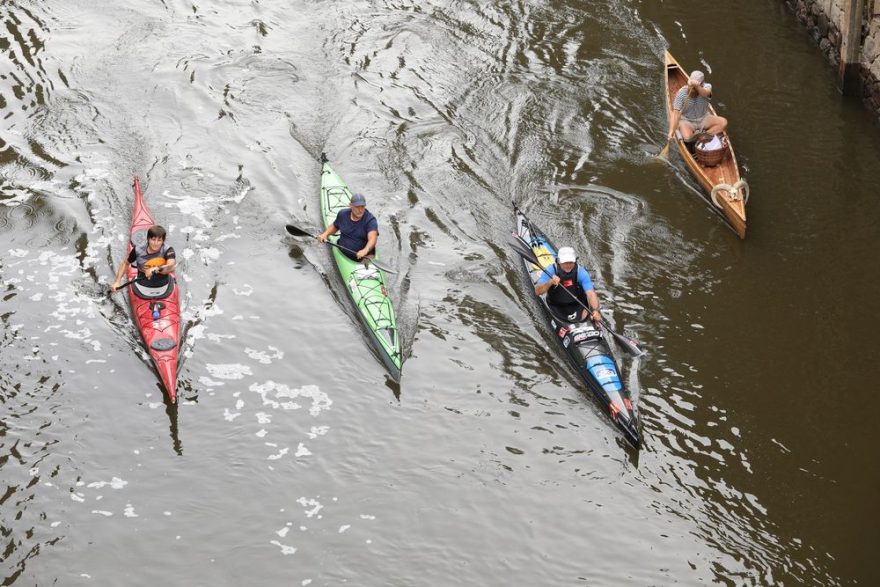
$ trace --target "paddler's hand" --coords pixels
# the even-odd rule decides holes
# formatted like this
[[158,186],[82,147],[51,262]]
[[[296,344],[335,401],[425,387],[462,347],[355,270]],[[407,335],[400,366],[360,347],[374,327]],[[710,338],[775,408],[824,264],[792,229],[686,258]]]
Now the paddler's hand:
[[111,286],[111,293],[115,293],[119,288],[121,284],[120,283],[117,279]]
[[595,325],[598,327],[601,322],[601,315],[599,311],[599,309],[594,309],[591,314],[591,318]]
[[667,137],[667,143],[671,142],[673,140],[674,136],[674,131],[670,131]]
[[369,254],[369,252],[366,248],[358,251],[357,251],[356,255],[359,260],[362,259]]
[[550,281],[553,287],[558,286],[560,282],[560,278],[556,275],[552,275],[554,276],[551,276]]
[[156,271],[156,269],[152,267],[146,267],[144,271],[144,272],[146,279],[150,279],[155,271]]
[[323,233],[318,235],[317,234],[316,238],[319,242],[324,243],[327,241],[327,235]]

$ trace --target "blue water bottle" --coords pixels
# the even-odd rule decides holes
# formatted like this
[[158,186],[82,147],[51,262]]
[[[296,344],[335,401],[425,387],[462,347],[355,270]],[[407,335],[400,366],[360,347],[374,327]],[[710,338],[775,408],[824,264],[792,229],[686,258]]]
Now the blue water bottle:
[[159,320],[160,316],[160,312],[158,307],[154,306],[152,312],[152,319],[155,321]]

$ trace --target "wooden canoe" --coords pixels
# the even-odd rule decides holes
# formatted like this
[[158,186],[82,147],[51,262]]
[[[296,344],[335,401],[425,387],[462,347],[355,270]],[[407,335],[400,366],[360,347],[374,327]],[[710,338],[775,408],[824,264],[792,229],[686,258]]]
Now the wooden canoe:
[[[745,180],[741,178],[732,143],[728,134],[724,133],[728,146],[728,152],[717,166],[708,167],[700,164],[691,153],[685,143],[677,132],[675,142],[683,159],[692,173],[697,179],[705,192],[704,197],[710,204],[717,209],[740,238],[745,238],[746,228],[746,205],[748,198],[749,188]],[[673,100],[679,89],[687,84],[688,74],[667,50],[665,54],[665,64],[666,72],[665,81],[667,113],[671,121]],[[714,116],[715,112],[710,103],[710,111]]]

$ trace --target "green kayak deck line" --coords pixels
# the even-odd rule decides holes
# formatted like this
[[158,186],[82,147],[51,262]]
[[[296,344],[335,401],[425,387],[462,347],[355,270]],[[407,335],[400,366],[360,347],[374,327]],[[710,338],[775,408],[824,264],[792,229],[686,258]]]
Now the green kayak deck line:
[[[385,274],[374,266],[361,263],[349,259],[339,249],[332,247],[332,254],[344,284],[363,324],[367,327],[371,338],[383,362],[395,381],[399,380],[402,363],[401,347],[394,310],[385,285]],[[326,160],[322,165],[320,202],[324,228],[332,224],[340,210],[348,208],[352,194],[349,188]],[[334,236],[327,240],[337,241],[338,237]]]

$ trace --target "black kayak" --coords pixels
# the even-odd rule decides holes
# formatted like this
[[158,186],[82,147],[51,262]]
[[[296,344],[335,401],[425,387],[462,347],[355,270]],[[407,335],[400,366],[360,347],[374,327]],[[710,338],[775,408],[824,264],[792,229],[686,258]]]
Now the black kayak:
[[[588,320],[574,323],[556,316],[549,307],[544,296],[540,296],[539,301],[544,311],[545,321],[557,342],[572,364],[580,377],[607,410],[611,419],[623,433],[629,443],[637,449],[642,445],[637,412],[631,401],[629,390],[623,384],[620,368],[610,348],[607,329]],[[516,233],[513,237],[532,250],[532,260],[522,259],[532,287],[544,274],[543,268],[555,264],[557,248],[543,232],[539,229],[514,205],[516,220]],[[541,265],[534,264],[536,259]]]

